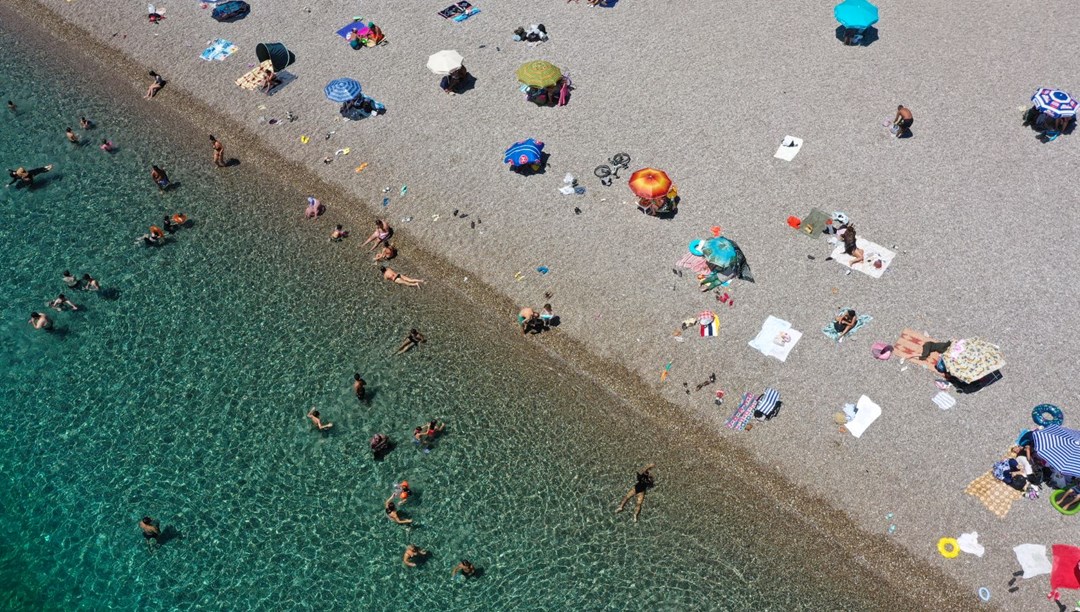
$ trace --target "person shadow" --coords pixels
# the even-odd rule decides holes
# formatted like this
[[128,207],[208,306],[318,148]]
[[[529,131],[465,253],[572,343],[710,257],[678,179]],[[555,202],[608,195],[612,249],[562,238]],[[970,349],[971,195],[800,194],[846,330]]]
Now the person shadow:
[[235,158],[230,158],[225,162],[224,167],[235,167],[241,165],[241,161]]
[[181,541],[184,537],[183,533],[178,530],[175,526],[168,525],[162,529],[157,539],[157,543],[159,546],[163,546],[167,543],[174,540]]
[[458,84],[454,91],[460,95],[475,89],[477,81],[476,77],[469,72]]

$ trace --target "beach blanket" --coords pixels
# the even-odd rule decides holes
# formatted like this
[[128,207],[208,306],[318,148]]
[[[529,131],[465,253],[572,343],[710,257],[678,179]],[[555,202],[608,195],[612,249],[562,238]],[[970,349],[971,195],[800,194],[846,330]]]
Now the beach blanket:
[[882,408],[867,397],[866,395],[861,396],[856,405],[856,412],[854,418],[847,422],[844,427],[856,438],[860,438],[868,427],[881,416]]
[[741,401],[731,417],[725,423],[725,427],[739,431],[744,430],[747,424],[752,417],[757,403],[757,398],[754,394],[748,393],[744,393]]
[[363,37],[371,31],[368,25],[362,21],[353,21],[348,24],[337,31],[336,33],[343,38],[347,38],[351,34],[353,30],[357,30],[359,36]]
[[203,60],[210,61],[222,61],[237,51],[236,45],[231,42],[224,39],[218,38],[213,41],[200,55]]
[[[862,272],[874,278],[880,278],[896,256],[894,252],[868,240],[856,238],[856,246],[863,251],[864,261],[852,266],[853,256],[844,254],[844,247],[842,242],[837,245],[831,255],[834,260],[848,268]],[[878,261],[882,262],[880,267],[876,266]]]
[[479,9],[473,6],[468,2],[463,0],[449,6],[438,13],[445,18],[450,19],[456,22],[460,22],[478,13]]
[[1043,545],[1029,544],[1022,544],[1013,548],[1014,553],[1023,571],[1023,578],[1028,579],[1037,576],[1050,573],[1052,568],[1051,564],[1046,553],[1046,547]]
[[265,82],[264,78],[265,70],[268,69],[272,70],[272,60],[266,60],[235,81],[237,85],[246,90],[257,90],[262,88]]
[[687,253],[675,263],[675,268],[685,268],[699,274],[708,274],[710,271],[706,260],[702,257],[694,255],[691,253]]
[[780,159],[791,162],[801,149],[803,143],[802,139],[786,135],[783,140],[782,143],[775,153],[774,157]]
[[988,471],[970,483],[965,490],[966,493],[977,498],[993,513],[1000,518],[1004,518],[1009,511],[1013,502],[1023,497],[1023,493],[1013,488],[994,477],[992,471]]
[[813,238],[820,237],[827,222],[832,216],[818,209],[813,208],[810,213],[800,222],[799,231]]
[[932,370],[935,368],[936,362],[932,357],[925,360],[918,360],[923,350],[923,344],[927,342],[937,342],[937,340],[909,328],[902,331],[898,340],[894,343],[893,348],[894,354],[908,361],[913,362],[925,368]]
[[699,316],[699,332],[701,337],[712,337],[716,336],[720,328],[720,321],[717,315],[711,311],[704,311]]
[[802,336],[802,333],[792,328],[790,323],[770,315],[764,323],[758,335],[747,344],[767,356],[773,357],[783,362],[786,360],[791,351]]
[[1050,582],[1052,594],[1056,595],[1059,589],[1080,589],[1080,573],[1077,566],[1080,565],[1080,547],[1055,543],[1052,547],[1052,557],[1053,561]]
[[[864,314],[857,317],[855,325],[847,334],[848,337],[853,336],[859,329],[873,320],[872,315]],[[834,340],[839,341],[841,332],[837,332],[831,321],[822,330],[823,334]],[[837,316],[845,312],[850,309],[845,307],[841,309],[837,312]]]

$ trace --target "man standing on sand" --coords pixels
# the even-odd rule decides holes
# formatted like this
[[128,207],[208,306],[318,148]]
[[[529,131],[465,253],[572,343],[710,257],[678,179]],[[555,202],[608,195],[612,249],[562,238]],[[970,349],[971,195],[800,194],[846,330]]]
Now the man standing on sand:
[[227,165],[224,159],[224,146],[212,133],[209,136],[213,149],[213,158],[214,164],[218,167],[224,167]]
[[637,474],[635,484],[624,497],[617,508],[616,513],[623,511],[625,504],[632,498],[636,498],[636,503],[634,513],[634,521],[637,522],[643,503],[646,491],[655,485],[654,480],[650,473],[651,469],[655,468],[655,464],[648,464],[642,471]]
[[898,138],[907,137],[911,136],[910,128],[913,123],[913,117],[911,111],[902,105],[899,105],[893,123],[897,128],[895,135]]

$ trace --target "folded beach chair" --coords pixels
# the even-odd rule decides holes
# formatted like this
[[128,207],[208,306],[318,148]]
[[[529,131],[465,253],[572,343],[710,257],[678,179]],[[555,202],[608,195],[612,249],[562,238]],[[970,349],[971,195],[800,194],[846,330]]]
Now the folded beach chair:
[[255,68],[236,80],[236,84],[243,89],[248,90],[260,90],[265,84],[265,69],[273,70],[271,60],[266,60],[261,63]]

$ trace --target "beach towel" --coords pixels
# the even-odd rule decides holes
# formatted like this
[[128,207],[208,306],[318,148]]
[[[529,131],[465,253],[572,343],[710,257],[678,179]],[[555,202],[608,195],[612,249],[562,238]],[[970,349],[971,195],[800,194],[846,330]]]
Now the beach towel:
[[857,401],[855,417],[845,424],[845,428],[856,438],[860,438],[868,427],[880,417],[882,411],[880,406],[875,403],[864,395]]
[[717,315],[710,311],[704,311],[699,316],[699,332],[701,337],[712,337],[716,336],[720,328],[720,322]]
[[1055,544],[1052,547],[1052,556],[1053,560],[1050,581],[1052,596],[1059,596],[1058,589],[1080,589],[1080,573],[1078,573],[1078,564],[1080,564],[1080,548],[1071,545]]
[[800,222],[799,231],[813,238],[820,237],[827,224],[826,222],[831,219],[831,215],[813,207],[810,213]]
[[753,415],[757,402],[756,396],[750,393],[744,393],[742,399],[733,414],[725,423],[725,427],[739,431],[744,430]]
[[747,344],[765,355],[785,362],[788,356],[803,334],[792,328],[790,323],[770,315],[764,323],[758,335]]
[[[847,337],[853,336],[859,329],[873,320],[871,315],[864,314],[858,315],[854,327],[847,333]],[[835,330],[832,321],[822,329],[823,334],[832,339],[838,341],[840,338],[840,333]],[[846,307],[841,309],[837,312],[837,316],[851,309]]]
[[956,399],[944,391],[941,391],[932,398],[932,402],[936,404],[941,410],[950,410],[956,403]]
[[965,490],[966,493],[977,498],[993,513],[1000,518],[1004,518],[1009,511],[1013,502],[1023,497],[1023,493],[1013,488],[994,477],[992,470],[987,472],[970,483]]
[[[852,266],[853,256],[844,254],[844,246],[842,242],[837,245],[831,255],[834,260],[848,268],[862,272],[874,278],[881,278],[895,257],[894,252],[868,240],[856,237],[856,246],[863,251],[864,261]],[[880,261],[880,267],[876,264]]]
[[931,357],[926,360],[918,360],[923,350],[923,344],[927,342],[937,342],[937,340],[909,328],[902,331],[898,340],[894,343],[893,348],[894,354],[905,360],[915,363],[925,368],[933,370],[936,364],[936,360]]
[[339,29],[336,33],[343,38],[347,38],[351,34],[353,30],[357,30],[359,36],[363,37],[371,31],[368,25],[362,21],[354,20],[345,26]]
[[982,557],[985,552],[985,548],[978,542],[978,532],[972,532],[970,533],[962,533],[957,539],[959,549],[963,552]]
[[786,135],[783,140],[774,157],[780,159],[791,162],[801,149],[803,143],[802,139]]
[[272,60],[266,60],[241,77],[236,80],[237,85],[246,90],[257,90],[262,88],[264,84],[264,71],[268,69],[272,70]]
[[1044,545],[1028,544],[1021,544],[1013,548],[1014,553],[1023,571],[1023,578],[1028,579],[1037,576],[1050,573],[1052,569],[1051,564],[1046,554],[1046,548]]
[[691,253],[687,253],[674,263],[676,268],[685,268],[699,274],[708,274],[710,271],[706,260],[702,257],[694,255]]
[[224,39],[219,38],[211,42],[209,46],[202,52],[200,56],[203,60],[210,61],[222,61],[237,51],[236,45],[231,42]]
[[770,419],[776,414],[777,410],[781,403],[779,391],[771,387],[767,387],[757,401],[757,406],[754,412],[754,416],[759,418]]

